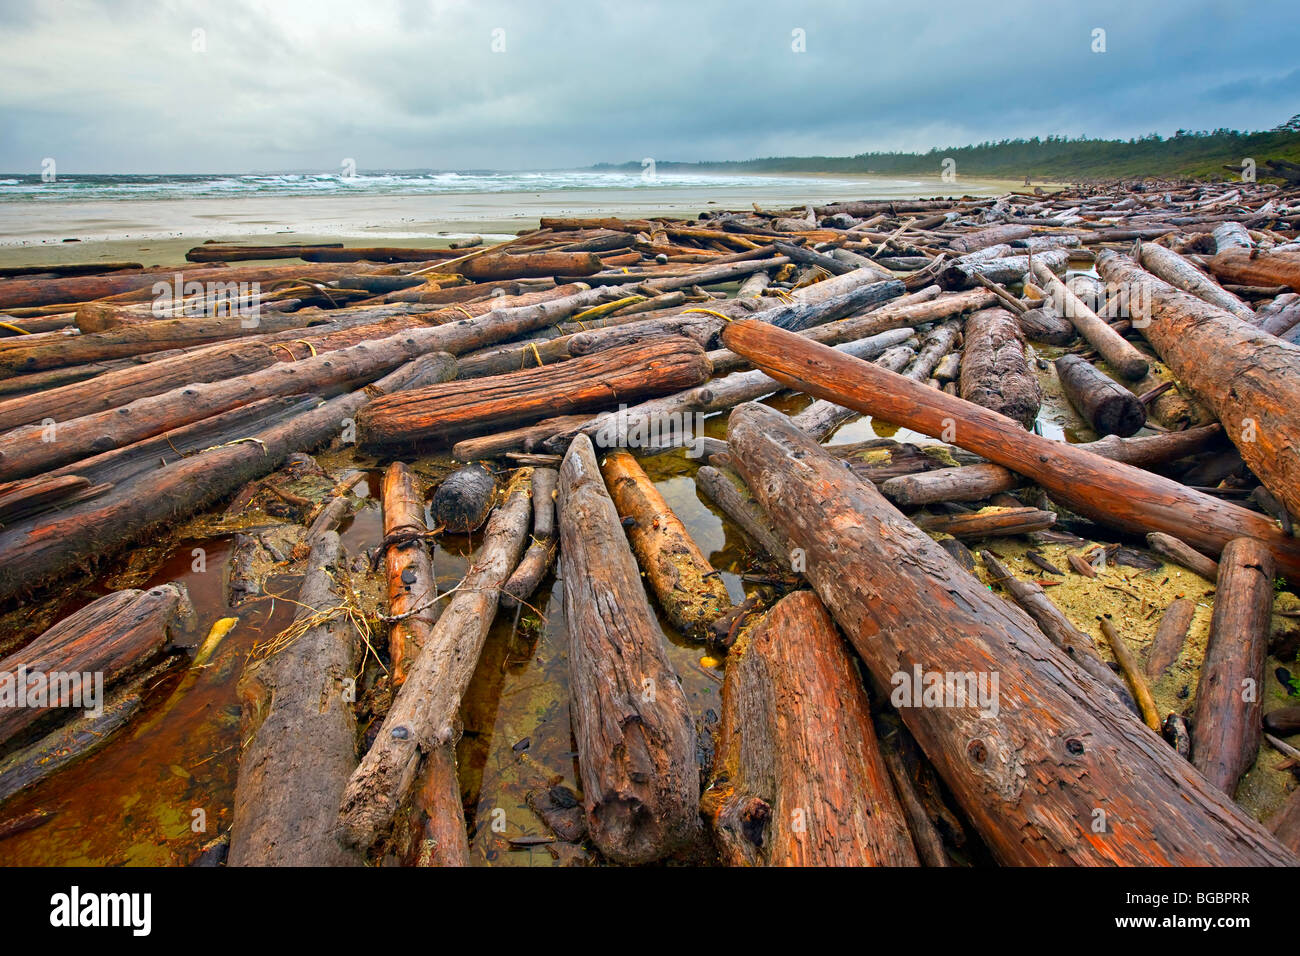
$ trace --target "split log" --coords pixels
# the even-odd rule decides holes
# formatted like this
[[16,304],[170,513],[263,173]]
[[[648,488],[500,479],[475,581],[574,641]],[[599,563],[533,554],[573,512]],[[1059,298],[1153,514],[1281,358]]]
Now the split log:
[[1219,569],[1210,633],[1197,690],[1192,725],[1192,762],[1213,784],[1231,796],[1240,778],[1255,761],[1261,734],[1261,702],[1273,596],[1274,563],[1267,549],[1257,541],[1244,538],[1233,540],[1225,547]]
[[1029,615],[1045,636],[1080,668],[1109,690],[1117,701],[1133,713],[1137,713],[1137,705],[1122,681],[1109,669],[1097,654],[1093,640],[1073,625],[1048,596],[1042,587],[1030,580],[1022,580],[990,552],[986,550],[979,553],[994,582],[1001,586],[1017,605]]
[[1010,312],[1000,308],[990,308],[973,313],[966,319],[963,339],[964,348],[960,369],[960,394],[963,399],[999,412],[1029,428],[1033,425],[1041,405],[1042,393],[1036,375],[1030,368],[1026,356],[1026,344],[1016,319]]
[[699,773],[695,753],[695,733],[688,704],[670,661],[616,511],[601,477],[590,440],[580,435],[572,443],[560,471],[558,503],[564,607],[570,646],[570,706],[591,839],[605,856],[618,862],[643,863],[658,859],[687,844],[698,830]]
[[[71,568],[108,556],[124,545],[157,528],[237,490],[251,480],[274,470],[291,453],[310,449],[348,429],[359,411],[375,394],[424,384],[449,372],[446,356],[436,353],[407,364],[364,389],[340,396],[284,421],[262,429],[240,441],[203,451],[137,476],[128,486],[118,487],[95,499],[65,509],[57,515],[25,520],[0,530],[0,599],[9,598]],[[96,528],[94,537],[85,534],[86,527]]]
[[1035,261],[1033,273],[1050,297],[1054,309],[1070,321],[1078,332],[1103,358],[1116,373],[1126,380],[1142,379],[1149,372],[1149,363],[1143,355],[1091,309],[1044,264]]
[[1193,548],[1178,538],[1161,532],[1151,532],[1146,537],[1148,548],[1166,559],[1184,567],[1212,582],[1218,578],[1219,564]]
[[605,457],[601,470],[610,494],[647,583],[671,623],[683,634],[698,636],[718,617],[731,608],[731,602],[726,586],[635,458],[626,451],[613,451]]
[[1144,243],[1139,246],[1138,260],[1149,272],[1177,288],[1230,313],[1248,323],[1254,323],[1256,318],[1255,312],[1239,298],[1226,290],[1176,252],[1154,243]]
[[1300,293],[1300,252],[1293,249],[1266,251],[1231,248],[1219,252],[1209,260],[1208,267],[1220,280],[1243,285],[1277,286],[1284,285]]
[[555,559],[558,548],[558,537],[555,520],[555,496],[559,473],[555,469],[538,467],[533,469],[532,486],[533,523],[531,541],[518,565],[503,588],[501,603],[508,611],[526,603],[549,571]]
[[1146,424],[1146,409],[1138,397],[1099,370],[1089,362],[1077,355],[1067,354],[1057,359],[1054,364],[1062,390],[1072,406],[1101,435],[1132,436]]
[[[749,403],[731,414],[728,439],[740,472],[791,543],[806,550],[808,578],[877,681],[887,686],[921,671],[943,675],[1000,675],[997,706],[899,707],[904,722],[999,862],[1005,865],[1088,864],[1151,865],[1294,865],[1294,856],[1126,711],[1099,703],[1102,687],[1077,671],[1021,611],[996,598],[875,492],[773,410]],[[731,347],[758,357],[739,336],[727,335]],[[1106,807],[1105,832],[1096,832],[1097,807]],[[933,391],[909,382],[908,391]]]
[[1195,602],[1185,598],[1176,598],[1165,611],[1161,618],[1147,658],[1146,667],[1146,674],[1154,680],[1158,680],[1170,665],[1174,663],[1181,654],[1186,636],[1195,612]]
[[1060,504],[1086,517],[1128,530],[1175,532],[1194,545],[1217,553],[1232,537],[1255,536],[1269,546],[1284,573],[1300,578],[1300,543],[1281,533],[1272,519],[1186,487],[1177,482],[1092,453],[1081,447],[1033,435],[999,414],[755,321],[731,323],[724,332],[725,343],[786,385],[937,438],[955,423],[955,444],[1035,480]]
[[435,492],[430,505],[431,516],[436,526],[455,534],[467,534],[478,529],[487,518],[493,504],[496,490],[496,480],[492,472],[480,464],[471,464],[458,469],[441,482]]
[[334,574],[343,561],[338,534],[328,530],[313,543],[300,593],[293,639],[247,667],[238,687],[243,708],[240,740],[244,741],[236,784],[228,866],[355,866],[362,862],[355,854],[338,845],[332,834],[339,798],[357,760],[358,733],[348,687],[355,674],[359,643],[353,624],[341,611],[344,596]]
[[529,496],[531,469],[521,469],[513,478],[502,503],[489,521],[482,544],[469,571],[448,601],[400,689],[372,745],[351,776],[336,805],[339,840],[345,846],[367,851],[387,834],[415,784],[424,755],[438,748],[452,748],[459,737],[458,714],[498,606],[500,590],[522,554],[531,511]]
[[158,656],[170,639],[183,637],[192,620],[193,610],[184,585],[166,584],[144,591],[133,589],[109,593],[62,620],[17,651],[0,661],[0,745],[55,710],[92,711],[104,704],[103,690]]
[[441,610],[436,600],[438,592],[431,559],[425,541],[424,499],[410,470],[402,462],[394,462],[385,473],[381,490],[389,616],[400,619],[390,626],[388,641],[390,661],[390,685],[395,688],[404,684],[409,669],[427,640]]
[[529,423],[551,414],[597,409],[614,401],[626,401],[702,384],[712,371],[702,349],[691,341],[676,337],[614,348],[556,366],[425,388],[375,401],[359,416],[358,427],[363,447],[380,447],[403,443],[444,442],[473,432]]
[[1300,514],[1300,347],[1289,345],[1149,275],[1124,256],[1103,249],[1098,258],[1097,269],[1108,281],[1126,283],[1141,293],[1134,297],[1138,317],[1149,323],[1141,331],[1180,381],[1214,413],[1250,468],[1291,514]]
[[700,804],[713,829],[725,864],[775,866],[918,866],[907,823],[879,749],[866,696],[856,669],[829,615],[813,593],[801,590],[780,600],[757,627],[729,650],[722,694],[721,729],[710,784]]

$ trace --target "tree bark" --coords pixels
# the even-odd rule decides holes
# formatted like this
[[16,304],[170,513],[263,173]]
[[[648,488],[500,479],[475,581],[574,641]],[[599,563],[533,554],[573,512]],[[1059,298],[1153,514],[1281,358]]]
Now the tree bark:
[[963,399],[996,411],[1019,422],[1027,428],[1031,428],[1041,405],[1042,393],[1035,373],[1030,369],[1026,356],[1026,344],[1016,319],[1010,312],[1000,308],[990,308],[973,313],[965,320],[964,347],[960,369],[960,394]]
[[1284,285],[1300,293],[1300,251],[1289,250],[1263,251],[1232,248],[1219,251],[1208,263],[1210,270],[1221,280],[1237,284],[1268,286]]
[[736,866],[918,866],[907,823],[879,749],[867,698],[856,670],[829,615],[813,593],[801,590],[779,601],[756,628],[729,650],[722,694],[721,728],[710,785],[702,799],[702,811],[712,826],[725,864]]
[[581,435],[573,441],[560,470],[558,505],[565,615],[570,645],[570,704],[589,828],[594,843],[606,857],[621,863],[642,863],[656,860],[684,846],[698,830],[698,768],[695,755],[695,734],[687,701],[670,663],[616,510],[602,480],[590,440]]

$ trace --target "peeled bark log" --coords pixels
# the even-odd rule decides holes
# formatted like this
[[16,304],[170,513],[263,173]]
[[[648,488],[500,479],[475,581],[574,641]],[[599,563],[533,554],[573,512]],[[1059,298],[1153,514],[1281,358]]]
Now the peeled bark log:
[[1117,383],[1080,356],[1067,354],[1056,360],[1055,367],[1062,389],[1070,403],[1099,435],[1132,436],[1144,426],[1146,421],[1145,405],[1131,392]]
[[1052,299],[1054,309],[1069,320],[1080,334],[1105,360],[1116,373],[1126,380],[1139,380],[1149,372],[1149,363],[1141,353],[1103,320],[1044,264],[1035,262],[1032,273]]
[[1042,393],[1035,373],[1030,369],[1026,356],[1026,344],[1015,318],[1010,312],[999,307],[975,312],[966,319],[964,335],[964,349],[960,369],[960,392],[963,399],[999,412],[1031,428],[1041,405]]
[[1150,649],[1146,664],[1146,674],[1154,680],[1158,680],[1169,666],[1174,663],[1181,654],[1187,632],[1195,612],[1195,602],[1189,599],[1177,598],[1171,603],[1162,616]]
[[558,507],[561,539],[561,575],[564,585],[564,608],[570,645],[570,705],[591,839],[606,857],[624,863],[643,863],[658,859],[685,845],[698,830],[699,779],[695,753],[695,735],[688,703],[672,668],[613,503],[602,480],[590,440],[581,435],[573,441],[560,471]]
[[[808,578],[877,681],[888,686],[917,673],[1000,675],[995,714],[976,706],[900,706],[902,719],[998,861],[1006,865],[1085,864],[1154,865],[1277,865],[1297,862],[1286,849],[1130,714],[1098,703],[1103,689],[1071,665],[1022,612],[997,599],[873,490],[773,411],[750,403],[732,413],[728,434],[739,470],[791,543],[806,550]],[[1101,832],[1097,832],[1098,807],[1106,808]],[[746,343],[729,335],[731,348]]]
[[1181,382],[1215,414],[1251,469],[1291,514],[1300,514],[1300,347],[1289,345],[1149,275],[1119,254],[1104,250],[1098,257],[1097,270],[1110,281],[1128,283],[1142,294],[1134,297],[1140,318],[1149,322],[1141,331]]
[[604,458],[602,474],[648,585],[673,626],[684,634],[699,635],[718,617],[730,609],[731,603],[726,586],[634,457],[626,451],[613,451]]
[[819,345],[750,320],[730,324],[723,334],[726,344],[787,385],[936,438],[955,425],[953,443],[1035,480],[1059,503],[1077,513],[1127,530],[1175,532],[1194,545],[1217,553],[1230,539],[1248,535],[1268,544],[1284,574],[1300,577],[1300,543],[1281,533],[1272,519],[1187,488],[1179,483],[1094,454],[1080,447],[1030,434],[1005,417]]
[[102,690],[157,656],[172,637],[181,637],[192,612],[187,591],[181,584],[168,584],[142,591],[133,589],[115,592],[98,599],[54,625],[24,647],[0,661],[0,745],[57,709],[71,713],[92,710],[103,703]]
[[1261,703],[1273,594],[1274,565],[1270,554],[1259,542],[1246,538],[1230,541],[1224,550],[1219,571],[1209,639],[1198,685],[1192,724],[1192,763],[1215,785],[1231,796],[1240,778],[1254,762],[1261,738]]
[[350,777],[336,806],[339,820],[339,840],[345,845],[365,851],[385,836],[415,784],[424,755],[438,748],[453,748],[459,736],[458,714],[498,606],[500,590],[522,554],[531,508],[528,491],[532,470],[524,469],[516,474],[501,506],[493,513],[473,565],[449,600],[397,695],[370,749]]
[[555,366],[416,390],[374,402],[357,421],[363,447],[375,447],[418,442],[446,442],[473,432],[532,422],[550,414],[594,410],[611,404],[698,385],[707,379],[711,369],[703,351],[690,340],[680,339],[654,339],[642,346],[632,345],[611,349]]
[[426,642],[442,608],[434,601],[438,593],[431,560],[425,541],[424,499],[410,470],[402,462],[394,462],[385,473],[382,487],[383,521],[389,616],[403,618],[390,626],[388,642],[391,668],[391,687],[400,687],[405,681],[409,668]]
[[249,666],[240,682],[243,717],[241,740],[245,741],[236,785],[228,866],[354,866],[362,863],[357,856],[339,845],[333,836],[338,801],[357,760],[357,725],[346,687],[355,674],[359,641],[352,623],[337,611],[344,599],[331,571],[341,563],[339,535],[329,530],[314,542],[299,597],[300,609],[295,620],[305,629],[285,646]]
[[801,590],[779,601],[755,629],[729,650],[722,694],[721,729],[711,782],[702,799],[702,810],[712,827],[727,865],[798,866],[917,866],[917,859],[905,818],[879,750],[866,693],[838,632],[814,593]]
[[1237,284],[1267,286],[1285,285],[1300,293],[1300,251],[1290,250],[1261,251],[1236,248],[1222,250],[1208,261],[1209,269],[1221,280]]
[[1176,287],[1249,323],[1256,322],[1255,312],[1239,298],[1221,287],[1218,283],[1208,277],[1176,252],[1154,243],[1146,243],[1139,246],[1139,261],[1152,274]]

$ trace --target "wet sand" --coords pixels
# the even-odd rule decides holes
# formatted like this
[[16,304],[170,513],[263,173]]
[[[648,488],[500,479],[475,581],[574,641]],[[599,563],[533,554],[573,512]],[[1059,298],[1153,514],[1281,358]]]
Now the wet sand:
[[227,198],[0,203],[0,266],[125,260],[162,265],[182,264],[186,250],[208,240],[266,244],[335,242],[444,249],[451,241],[470,235],[500,240],[536,226],[540,217],[611,215],[646,218],[661,215],[693,216],[711,206],[745,210],[752,204],[781,208],[809,202],[822,204],[838,200],[905,199],[967,194],[987,197],[1023,187],[1023,183],[965,178],[949,184],[938,177],[901,178],[821,176],[771,178],[756,176],[745,184],[714,187],[650,186],[640,188],[421,195],[242,196]]

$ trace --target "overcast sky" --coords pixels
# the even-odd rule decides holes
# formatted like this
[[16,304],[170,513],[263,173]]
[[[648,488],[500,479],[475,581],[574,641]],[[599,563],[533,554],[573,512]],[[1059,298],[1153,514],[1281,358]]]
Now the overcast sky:
[[[638,2],[634,0],[118,0],[0,0],[0,171],[39,172],[43,157],[55,157],[59,172],[236,172],[293,168],[334,170],[350,156],[362,171],[375,168],[530,169],[582,166],[601,161],[741,159],[775,155],[846,155],[869,150],[918,150],[1007,137],[1057,134],[1124,137],[1187,128],[1269,128],[1300,111],[1300,21],[1295,0],[1160,0],[889,2]],[[1097,29],[1104,30],[1105,53],[1093,52]]]

